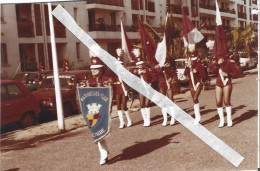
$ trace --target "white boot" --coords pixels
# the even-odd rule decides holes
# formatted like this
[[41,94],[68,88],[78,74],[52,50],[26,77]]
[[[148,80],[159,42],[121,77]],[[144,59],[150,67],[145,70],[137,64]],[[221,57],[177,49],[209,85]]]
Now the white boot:
[[170,125],[174,125],[175,121],[175,116],[174,107],[170,107],[170,111],[171,117]]
[[194,103],[194,108],[195,118],[194,125],[197,125],[200,121],[201,116],[200,115],[200,110],[199,103],[195,104]]
[[227,120],[227,126],[230,127],[232,126],[232,122],[231,113],[231,106],[227,107],[226,106]]
[[147,121],[146,116],[146,109],[145,108],[141,108],[141,112],[144,122],[143,126],[145,126]]
[[161,111],[162,109],[163,121],[162,126],[166,126],[167,124],[167,112],[166,108],[162,108]]
[[124,124],[123,114],[122,110],[118,110],[118,113],[120,124],[119,128],[122,129],[120,128],[124,128],[124,126],[125,122]]
[[145,108],[146,112],[146,124],[143,126],[147,127],[150,126],[150,108],[148,107],[149,108]]
[[129,114],[129,111],[128,110],[123,112],[125,113],[127,120],[127,127],[130,127],[132,125],[132,121]]
[[218,114],[220,119],[219,128],[223,127],[224,125],[224,120],[223,107],[219,107],[221,108],[217,108]]
[[98,146],[100,153],[100,165],[102,165],[106,163],[107,162],[108,154],[106,148],[104,146],[106,145],[103,146],[104,143],[105,145],[105,140],[104,140],[100,142],[98,142]]

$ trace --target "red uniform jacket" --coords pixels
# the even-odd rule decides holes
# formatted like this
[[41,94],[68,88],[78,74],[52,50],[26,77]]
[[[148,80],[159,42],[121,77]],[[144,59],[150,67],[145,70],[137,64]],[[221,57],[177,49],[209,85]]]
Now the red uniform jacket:
[[141,78],[149,84],[155,81],[157,80],[155,79],[157,79],[155,74],[148,68],[138,68],[140,69],[136,69],[134,72],[134,74],[140,77]]
[[228,76],[224,76],[224,79],[228,78],[229,80],[226,84],[226,85],[230,85],[232,84],[231,79],[234,78],[239,75],[239,71],[238,70],[235,66],[235,63],[230,61],[230,60],[226,59],[228,60],[226,60],[220,65],[219,65],[216,63],[212,68],[212,72],[216,74],[217,74],[217,76],[216,85],[220,87],[223,87],[224,85],[222,81],[221,77],[219,73],[219,69],[223,69],[221,70],[229,75]]
[[107,77],[112,79],[113,81],[113,91],[115,94],[113,95],[120,94],[120,95],[125,93],[124,92],[122,85],[124,85],[125,91],[128,91],[128,86],[121,80],[121,83],[119,84],[116,83],[120,82],[119,78],[118,77],[111,69],[107,69],[105,74],[103,74]]
[[[157,74],[158,80],[159,88],[166,89],[167,91],[168,87],[167,84],[166,79],[168,80],[173,77],[173,72],[171,68],[169,67],[165,67],[162,71],[161,67],[160,69],[157,69],[155,70]],[[169,85],[171,84],[169,81]]]
[[103,87],[107,86],[110,82],[111,84],[111,80],[109,78],[105,77],[104,76],[100,74],[101,75],[91,77],[91,78],[86,82],[90,84],[90,87],[96,87],[99,83],[101,87]]
[[[203,65],[197,62],[198,61],[193,61],[192,64],[192,66],[191,66],[194,71],[195,68],[196,72],[195,73],[193,72],[194,83],[195,85],[199,82],[201,83],[203,78],[204,80],[206,77],[206,75]],[[190,73],[190,68],[188,67],[187,66],[184,72],[184,75],[187,76],[188,76],[189,80],[189,84],[192,85],[192,81]]]

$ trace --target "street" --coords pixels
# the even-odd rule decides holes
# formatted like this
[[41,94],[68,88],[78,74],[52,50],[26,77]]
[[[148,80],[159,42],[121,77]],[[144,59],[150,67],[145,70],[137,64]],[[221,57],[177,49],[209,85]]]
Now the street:
[[[211,86],[210,90],[202,91],[199,98],[201,113],[201,124],[212,133],[244,157],[243,161],[237,168],[189,131],[183,126],[177,122],[173,126],[169,126],[170,116],[167,127],[162,126],[163,119],[160,108],[156,106],[151,108],[151,127],[143,127],[143,123],[140,111],[132,111],[130,114],[134,123],[130,128],[118,129],[119,123],[118,117],[112,119],[110,136],[107,140],[107,145],[109,150],[108,163],[102,166],[99,165],[99,153],[97,145],[93,143],[93,139],[87,127],[85,126],[51,137],[45,139],[30,141],[32,143],[27,143],[10,147],[6,143],[1,150],[1,170],[94,170],[198,170],[257,170],[258,136],[258,103],[257,68],[255,72],[233,80],[232,99],[231,97],[233,126],[229,128],[225,126],[218,129],[219,119],[216,108],[215,99],[215,85]],[[188,91],[184,95],[175,97],[175,103],[185,111],[194,117],[193,103]]]

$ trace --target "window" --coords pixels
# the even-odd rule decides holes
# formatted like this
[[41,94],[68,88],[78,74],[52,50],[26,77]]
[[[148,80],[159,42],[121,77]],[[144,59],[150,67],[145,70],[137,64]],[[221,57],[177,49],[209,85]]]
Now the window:
[[77,23],[78,21],[78,9],[76,8],[74,8],[74,19]]
[[80,60],[80,43],[78,41],[76,44],[76,47],[77,59]]
[[1,7],[0,11],[1,9],[1,17],[0,15],[1,21],[4,21],[4,16],[3,5],[0,5]]
[[25,96],[24,92],[15,84],[11,84],[7,86],[9,97],[9,99],[15,99],[20,98]]
[[7,94],[6,86],[5,85],[1,85],[1,100],[4,101],[8,100],[8,92]]
[[7,48],[5,43],[1,43],[1,64],[4,65],[8,64],[7,52]]

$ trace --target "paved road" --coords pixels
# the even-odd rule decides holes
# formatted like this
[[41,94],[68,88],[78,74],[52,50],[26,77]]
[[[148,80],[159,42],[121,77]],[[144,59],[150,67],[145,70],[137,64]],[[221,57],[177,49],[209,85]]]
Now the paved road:
[[[151,116],[152,122],[150,127],[143,127],[140,111],[130,113],[134,123],[133,127],[118,130],[119,122],[117,117],[112,120],[112,131],[107,143],[109,150],[109,163],[103,166],[99,166],[99,155],[97,147],[93,142],[92,138],[89,131],[86,127],[81,127],[68,132],[37,141],[31,141],[25,144],[13,146],[1,150],[1,170],[257,170],[257,154],[258,150],[257,139],[258,120],[257,77],[257,73],[233,80],[232,104],[233,114],[233,127],[229,128],[218,128],[219,121],[215,105],[215,95],[214,86],[209,90],[202,92],[199,99],[201,108],[202,120],[201,124],[210,131],[243,156],[246,157],[238,168],[235,167],[194,135],[178,122],[173,126],[162,127],[162,117],[160,109],[156,106],[151,109]],[[193,116],[193,105],[190,97],[186,92],[186,96],[177,97],[175,101],[178,106]]]

